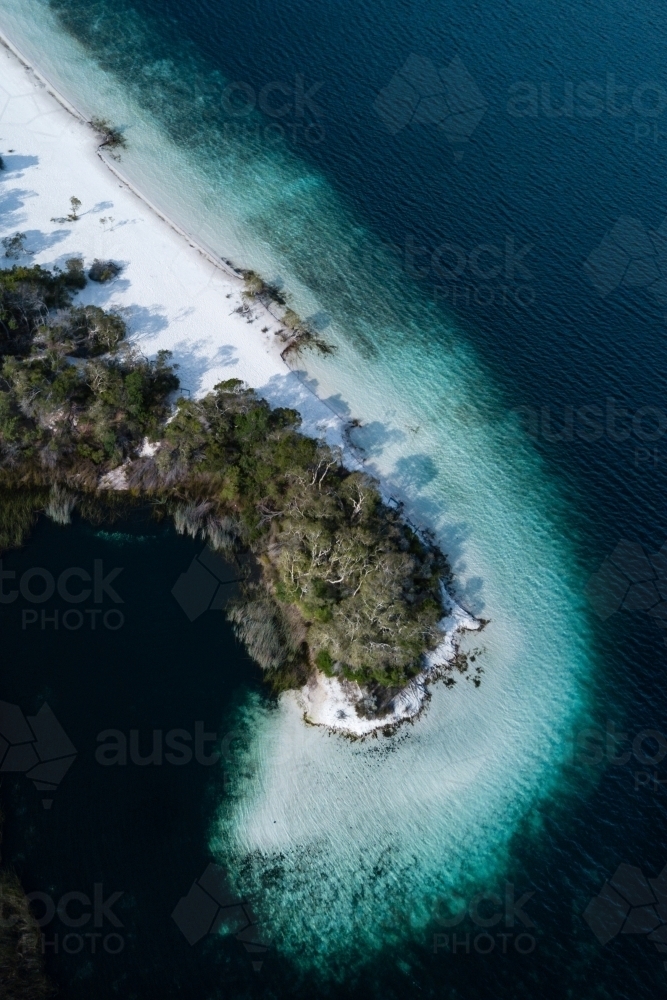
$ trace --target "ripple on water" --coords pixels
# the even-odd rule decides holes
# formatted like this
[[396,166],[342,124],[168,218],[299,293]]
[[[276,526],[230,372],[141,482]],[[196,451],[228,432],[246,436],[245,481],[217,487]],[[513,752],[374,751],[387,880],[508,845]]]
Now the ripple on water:
[[[462,678],[451,691],[437,686],[425,718],[385,740],[353,743],[303,724],[292,696],[284,697],[277,708],[250,697],[238,722],[247,739],[232,761],[233,795],[226,799],[210,842],[243,893],[254,897],[268,937],[302,965],[330,970],[362,961],[394,940],[423,932],[438,906],[447,905],[501,870],[512,837],[530,810],[557,789],[571,729],[585,702],[590,663],[588,628],[580,597],[583,589],[568,537],[567,513],[527,442],[503,411],[502,398],[460,330],[444,320],[395,267],[325,181],[285,150],[266,151],[222,140],[213,120],[205,132],[193,130],[190,97],[197,87],[183,87],[169,103],[161,100],[154,81],[128,91],[44,19],[28,19],[38,0],[5,0],[19,40],[39,51],[54,78],[113,120],[138,124],[124,167],[153,199],[215,250],[284,283],[301,315],[327,316],[326,337],[339,347],[333,359],[307,358],[308,375],[319,392],[364,423],[363,444],[370,464],[408,504],[411,516],[435,528],[452,560],[457,597],[471,611],[491,620],[482,636],[484,676],[479,690]],[[99,35],[107,66],[123,65],[118,49]],[[373,273],[359,266],[359,243],[372,252]],[[185,58],[173,72],[194,75],[198,66]],[[187,145],[178,129],[188,119]]]

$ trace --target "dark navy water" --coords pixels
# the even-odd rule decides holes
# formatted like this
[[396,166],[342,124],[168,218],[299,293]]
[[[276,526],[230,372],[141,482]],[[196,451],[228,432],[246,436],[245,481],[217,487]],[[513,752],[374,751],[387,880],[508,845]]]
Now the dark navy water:
[[[229,776],[243,734],[235,720],[235,708],[253,690],[262,696],[258,671],[239,648],[220,610],[205,611],[191,623],[170,591],[203,548],[141,516],[96,528],[78,520],[67,529],[42,520],[25,550],[4,557],[4,595],[20,594],[0,609],[3,644],[3,697],[31,718],[46,701],[74,748],[75,759],[55,790],[42,791],[23,774],[5,775],[2,788],[7,816],[2,857],[18,871],[40,923],[48,970],[67,998],[130,996],[135,997],[407,996],[487,997],[491,977],[494,996],[656,996],[665,976],[659,957],[643,936],[628,938],[613,950],[599,948],[580,916],[603,871],[613,871],[619,859],[643,863],[648,876],[661,868],[660,833],[665,816],[658,770],[622,757],[628,742],[601,751],[600,735],[587,732],[573,755],[572,780],[601,782],[568,816],[554,801],[537,838],[528,828],[515,846],[515,856],[502,881],[489,887],[473,918],[438,923],[409,946],[376,958],[351,981],[335,984],[296,977],[275,946],[249,952],[236,937],[209,936],[189,945],[172,916],[178,902],[213,861],[206,840],[221,800],[229,794]],[[57,594],[40,602],[45,572],[56,580],[72,566],[94,575],[94,560],[100,561],[110,589],[76,603]],[[632,737],[646,725],[645,716],[626,712],[624,727]],[[66,587],[70,594],[79,593],[79,576]],[[642,748],[648,756],[656,751],[649,739]],[[253,903],[228,896],[227,905]],[[507,909],[506,892],[519,910]]]
[[[608,396],[632,415],[645,405],[660,407],[665,388],[665,306],[646,287],[622,287],[602,297],[588,277],[583,264],[622,215],[634,218],[648,231],[658,229],[667,211],[663,174],[667,93],[662,59],[667,15],[652,4],[544,5],[538,14],[524,4],[401,4],[380,10],[373,5],[277,4],[81,3],[53,0],[64,25],[95,52],[102,67],[127,72],[128,85],[163,116],[175,138],[187,145],[209,121],[231,139],[268,143],[273,135],[321,171],[354,209],[355,216],[392,249],[407,279],[418,280],[447,315],[455,314],[501,384],[509,407],[529,407],[537,419],[538,444],[584,512],[592,495],[599,517],[585,527],[611,544],[631,530],[655,546],[662,544],[661,525],[655,523],[664,466],[664,432],[649,415],[645,428],[616,443],[607,432],[590,444],[579,421],[572,441],[549,441],[562,427],[566,407],[604,406]],[[472,80],[460,85],[464,101],[473,85],[487,108],[465,143],[453,143],[450,132],[429,121],[409,124],[392,135],[373,105],[377,96],[413,54],[442,69],[459,56]],[[372,276],[373,264],[360,254],[359,266]],[[260,124],[249,111],[264,108]]]
[[[259,672],[235,641],[221,611],[205,611],[190,622],[170,591],[203,549],[143,516],[97,529],[80,521],[66,529],[43,520],[25,550],[4,557],[4,594],[10,599],[2,605],[3,698],[31,717],[45,701],[74,748],[75,759],[54,790],[42,791],[23,775],[4,776],[3,795],[8,818],[2,856],[20,872],[26,892],[38,894],[33,905],[41,926],[45,954],[65,997],[114,996],[121,990],[130,996],[215,995],[219,979],[243,985],[252,966],[243,946],[236,941],[208,953],[207,972],[200,970],[201,954],[189,947],[170,914],[210,862],[202,832],[212,822],[235,746],[231,720],[235,700],[260,683]],[[93,577],[98,559],[111,589],[76,602],[57,593],[40,602],[46,572],[58,580],[72,566]],[[100,746],[114,746],[103,756]]]
[[[595,573],[623,538],[654,554],[667,539],[664,494],[667,460],[665,244],[667,123],[667,13],[653,3],[453,4],[195,3],[52,0],[51,7],[105,69],[115,72],[184,148],[212,129],[253,152],[274,142],[324,175],[358,220],[388,249],[409,285],[416,282],[445,319],[454,319],[491,372],[506,409],[518,409],[567,507],[561,528],[587,573]],[[23,634],[3,610],[3,643],[25,667],[6,676],[5,698],[32,711],[46,697],[81,755],[55,795],[52,812],[36,810],[32,788],[10,784],[5,856],[16,864],[27,889],[84,891],[95,881],[126,894],[121,909],[128,929],[125,950],[116,957],[49,956],[49,966],[67,996],[185,997],[358,995],[460,997],[655,997],[667,989],[666,956],[648,936],[652,917],[602,944],[582,912],[622,863],[655,877],[667,862],[665,827],[665,632],[648,612],[660,599],[636,590],[629,609],[593,619],[598,663],[594,733],[583,734],[571,771],[573,796],[526,820],[505,875],[517,894],[535,892],[525,908],[535,926],[505,924],[482,922],[499,905],[491,899],[453,928],[442,923],[406,946],[371,955],[360,979],[335,985],[293,980],[288,962],[270,949],[258,973],[239,941],[215,938],[189,948],[171,923],[170,911],[211,859],[205,846],[217,803],[227,793],[218,767],[103,768],[93,763],[95,734],[103,728],[187,728],[200,718],[219,732],[253,672],[213,611],[190,626],[167,592],[197,550],[170,535],[142,543],[108,543],[135,589],[131,621],[116,635]],[[106,545],[79,526],[66,532],[43,526],[24,554],[10,556],[6,565],[52,565],[66,537],[81,566]],[[438,101],[415,108],[414,92],[433,93],[431,69],[445,70],[457,56],[463,65],[449,99],[484,112],[465,120],[457,132]],[[657,578],[656,567],[641,563],[617,556],[621,571],[638,583]],[[470,426],[495,419],[482,389]],[[633,904],[653,904],[648,886],[635,871]],[[373,285],[375,260],[360,252],[357,265]],[[379,107],[375,99],[402,69],[401,105],[397,82]],[[594,271],[584,267],[610,230]],[[53,822],[66,810],[71,829]],[[488,891],[505,895],[502,881]]]

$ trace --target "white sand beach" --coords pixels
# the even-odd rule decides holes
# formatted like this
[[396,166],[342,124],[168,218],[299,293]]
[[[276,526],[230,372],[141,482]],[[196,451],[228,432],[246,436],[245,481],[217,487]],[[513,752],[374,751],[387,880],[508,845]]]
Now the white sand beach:
[[449,611],[440,624],[443,634],[443,641],[426,659],[425,667],[390,703],[390,709],[380,719],[363,716],[357,712],[357,706],[363,701],[364,691],[358,684],[327,677],[318,671],[314,674],[309,683],[296,693],[296,700],[308,722],[357,737],[371,735],[381,729],[389,732],[402,723],[417,719],[427,706],[429,699],[428,684],[440,678],[446,665],[455,658],[458,647],[458,638],[463,631],[478,631],[481,623],[465,611],[443,592],[443,603],[449,603]]
[[[304,432],[343,449],[348,466],[362,467],[346,440],[346,423],[310,390],[281,358],[280,322],[265,307],[254,303],[249,311],[242,297],[243,281],[224,260],[218,260],[156,210],[122,176],[122,162],[99,150],[99,137],[85,120],[4,38],[0,49],[0,151],[6,168],[0,173],[0,238],[24,232],[27,253],[16,259],[0,256],[0,266],[36,263],[48,268],[63,266],[70,257],[82,256],[87,269],[95,259],[112,260],[123,267],[118,277],[104,285],[90,281],[78,301],[117,311],[125,318],[132,342],[148,357],[163,349],[172,351],[184,392],[197,396],[209,391],[217,382],[231,378],[242,379],[273,405],[291,406],[301,412]],[[428,701],[427,672],[416,678],[381,720],[362,719],[354,710],[362,692],[320,675],[297,696],[307,721],[359,736],[416,717]],[[457,607],[443,622],[443,643],[435,660],[440,664],[455,654],[453,636],[462,629],[476,628],[478,623]],[[66,221],[72,196],[81,202],[78,221]],[[121,474],[103,485],[123,487]]]
[[[285,345],[274,336],[280,325],[263,307],[254,307],[250,316],[241,315],[243,281],[221,262],[213,263],[213,258],[164,218],[121,179],[122,164],[98,153],[99,139],[91,129],[37,72],[20,61],[4,41],[0,51],[0,148],[6,168],[1,174],[0,237],[24,231],[29,255],[17,261],[0,257],[0,266],[34,262],[46,267],[61,266],[70,257],[82,255],[88,268],[95,258],[111,259],[123,266],[122,274],[109,284],[89,283],[79,300],[122,313],[134,342],[148,357],[163,349],[172,350],[184,391],[198,396],[223,379],[239,378],[255,388],[273,404],[295,406],[303,416],[305,433],[326,437],[331,444],[342,444],[343,422],[305,387],[279,356]],[[77,222],[53,222],[68,215],[72,195],[82,202]]]

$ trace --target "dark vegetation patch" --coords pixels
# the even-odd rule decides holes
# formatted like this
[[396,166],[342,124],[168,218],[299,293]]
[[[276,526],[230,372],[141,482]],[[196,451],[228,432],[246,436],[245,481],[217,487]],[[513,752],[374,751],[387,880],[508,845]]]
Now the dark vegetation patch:
[[91,120],[90,124],[97,133],[101,141],[100,143],[101,147],[120,148],[127,149],[127,141],[121,129],[111,124],[106,118],[96,117]]
[[119,275],[122,269],[120,265],[110,260],[105,261],[99,259],[95,259],[88,273],[89,278],[93,281],[100,283],[106,283]]
[[54,989],[44,974],[43,967],[41,932],[30,909],[19,880],[11,870],[0,871],[0,996],[5,1000],[43,1000],[54,995]]
[[108,473],[122,471],[127,488],[124,503],[151,503],[158,517],[172,516],[179,531],[204,539],[230,559],[251,558],[257,571],[246,583],[243,599],[227,611],[242,641],[277,690],[302,684],[315,665],[326,673],[372,686],[370,700],[383,712],[391,696],[378,688],[398,688],[419,671],[423,653],[437,646],[441,613],[440,580],[449,573],[441,551],[417,537],[396,511],[383,504],[376,483],[364,473],[347,471],[331,448],[301,434],[297,411],[271,407],[238,380],[223,381],[201,400],[174,398],[179,382],[167,351],[148,361],[126,343],[124,320],[115,313],[73,303],[74,293],[86,283],[79,257],[71,259],[63,272],[19,266],[0,272],[0,547],[20,546],[41,511],[66,524],[75,508],[84,516],[94,516],[106,504],[112,513],[120,495],[109,487]]

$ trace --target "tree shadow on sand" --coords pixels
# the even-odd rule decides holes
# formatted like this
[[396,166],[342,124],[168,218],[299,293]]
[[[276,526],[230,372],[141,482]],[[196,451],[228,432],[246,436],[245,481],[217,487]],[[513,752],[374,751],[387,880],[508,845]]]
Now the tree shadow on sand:
[[24,230],[26,238],[26,248],[33,253],[37,254],[51,249],[66,240],[72,230],[60,230],[55,230],[49,233],[45,233],[39,230]]
[[3,154],[4,170],[0,176],[21,174],[25,169],[39,165],[39,157],[32,155],[10,154]]
[[[364,469],[383,481],[384,492],[398,501],[406,504],[406,513],[417,528],[427,528],[435,531],[439,542],[448,559],[454,577],[451,589],[457,601],[470,613],[480,616],[484,613],[483,578],[469,573],[467,552],[472,530],[467,521],[459,519],[448,521],[450,515],[446,489],[446,475],[430,454],[417,452],[399,457],[390,473],[383,475],[377,464],[387,446],[408,440],[408,435],[400,428],[376,421],[360,427],[349,426],[352,409],[340,393],[327,399],[317,397],[318,381],[302,372],[294,370],[282,376],[276,375],[256,391],[274,406],[288,406],[301,411],[304,422],[304,433],[323,435],[328,421],[321,411],[325,404],[334,422],[337,416],[344,426],[347,421],[347,436],[353,446],[364,441]],[[437,489],[440,481],[443,489]]]
[[[206,340],[197,341],[183,340],[172,345],[172,362],[178,366],[178,375],[184,385],[187,385],[196,397],[206,388],[212,388],[210,376],[217,369],[232,369],[239,363],[236,348],[230,345],[220,345],[212,356],[210,352],[210,342]],[[213,382],[222,381],[234,377],[233,370],[227,373],[217,372]]]
[[25,206],[25,201],[29,198],[38,197],[36,192],[17,188],[6,192],[0,200],[0,231],[6,233],[17,229],[26,218],[26,214],[23,210]]

